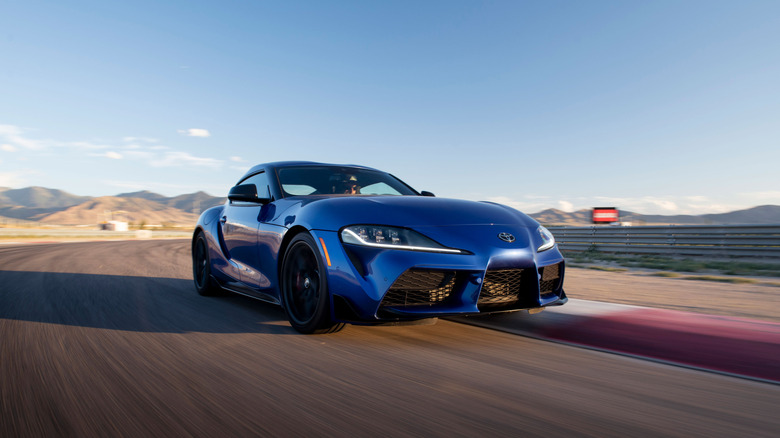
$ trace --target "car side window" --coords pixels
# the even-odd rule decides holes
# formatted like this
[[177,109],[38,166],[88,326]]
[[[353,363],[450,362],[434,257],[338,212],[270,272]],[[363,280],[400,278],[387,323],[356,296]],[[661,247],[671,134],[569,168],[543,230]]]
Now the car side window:
[[269,182],[268,180],[268,176],[266,172],[262,172],[251,176],[240,182],[239,184],[255,184],[257,191],[258,197],[262,198],[266,197],[270,197],[270,194],[268,186]]

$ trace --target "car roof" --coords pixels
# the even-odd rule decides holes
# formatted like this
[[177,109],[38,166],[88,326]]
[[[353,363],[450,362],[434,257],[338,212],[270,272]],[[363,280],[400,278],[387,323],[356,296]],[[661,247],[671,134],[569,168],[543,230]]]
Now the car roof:
[[280,168],[306,166],[317,166],[340,167],[350,167],[370,170],[381,171],[366,166],[350,164],[342,164],[326,163],[306,161],[278,161],[276,162],[265,163],[254,166],[241,177],[240,181],[251,175],[260,171],[261,170],[272,171]]

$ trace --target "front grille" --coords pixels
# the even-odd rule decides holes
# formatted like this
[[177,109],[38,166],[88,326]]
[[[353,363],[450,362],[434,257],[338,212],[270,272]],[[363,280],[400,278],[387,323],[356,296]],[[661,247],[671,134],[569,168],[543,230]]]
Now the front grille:
[[450,295],[454,288],[456,275],[455,271],[408,270],[395,281],[386,294],[382,302],[382,306],[413,306],[438,304],[444,302]]
[[560,269],[561,265],[559,262],[558,264],[550,265],[539,269],[540,273],[540,294],[546,294],[551,293],[558,289],[560,285]]
[[506,269],[502,270],[490,270],[486,273],[478,300],[478,305],[503,304],[509,304],[520,300],[520,293],[523,288],[524,277],[527,277],[526,270],[522,269]]

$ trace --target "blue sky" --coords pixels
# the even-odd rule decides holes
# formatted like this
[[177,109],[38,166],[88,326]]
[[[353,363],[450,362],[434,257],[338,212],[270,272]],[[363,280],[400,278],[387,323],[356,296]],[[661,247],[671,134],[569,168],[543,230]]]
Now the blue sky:
[[643,213],[680,214],[714,213],[780,201],[780,2],[730,1],[285,1],[136,1],[130,2],[24,0],[0,4],[0,186],[16,188],[37,185],[95,197],[145,189],[170,196],[202,190],[221,197],[252,164],[283,159],[363,164],[389,171],[419,190],[431,190],[439,196],[499,201],[531,213],[550,207],[568,210],[610,205]]

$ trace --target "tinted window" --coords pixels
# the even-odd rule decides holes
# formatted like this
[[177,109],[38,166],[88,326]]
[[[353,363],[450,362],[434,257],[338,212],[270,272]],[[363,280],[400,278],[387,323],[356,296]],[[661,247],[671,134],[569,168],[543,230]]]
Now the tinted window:
[[399,180],[387,174],[376,171],[358,168],[330,166],[301,166],[278,169],[278,173],[284,196],[309,195],[417,195],[412,189]]

